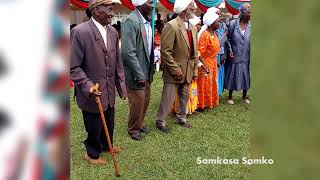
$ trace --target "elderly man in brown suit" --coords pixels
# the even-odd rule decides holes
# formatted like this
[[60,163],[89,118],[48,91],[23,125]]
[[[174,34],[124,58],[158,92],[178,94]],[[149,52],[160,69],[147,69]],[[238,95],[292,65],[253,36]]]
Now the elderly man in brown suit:
[[[107,162],[99,156],[102,151],[109,151],[107,140],[105,135],[97,105],[95,101],[95,96],[100,96],[109,131],[110,137],[112,142],[113,135],[115,111],[114,107],[115,103],[115,88],[117,88],[120,97],[124,100],[127,95],[125,81],[124,70],[120,54],[118,33],[110,24],[114,15],[113,11],[114,5],[112,0],[90,0],[89,5],[89,9],[92,14],[92,19],[77,26],[71,32],[70,72],[71,78],[75,84],[77,104],[82,111],[84,124],[87,134],[87,138],[84,142],[86,150],[85,159],[92,164],[104,164]],[[96,82],[100,85],[100,92],[96,92],[93,87]],[[119,152],[120,148],[114,147],[114,151]]]
[[195,26],[188,22],[195,10],[194,0],[176,0],[174,6],[174,12],[178,14],[177,18],[174,19],[167,23],[162,32],[161,37],[161,55],[164,62],[163,77],[164,83],[161,101],[156,120],[156,127],[163,132],[168,132],[171,130],[165,126],[165,119],[171,111],[177,92],[179,97],[179,106],[176,115],[176,119],[179,125],[187,128],[191,128],[191,124],[187,123],[186,116],[186,109],[189,96],[189,85],[191,81],[197,77],[197,70],[196,65],[198,61],[197,32]]

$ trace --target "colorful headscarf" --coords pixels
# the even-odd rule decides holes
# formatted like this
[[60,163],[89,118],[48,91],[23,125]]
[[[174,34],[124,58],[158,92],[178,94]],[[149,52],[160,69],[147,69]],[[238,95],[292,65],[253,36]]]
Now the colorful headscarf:
[[241,5],[240,9],[240,13],[242,14],[248,12],[250,12],[250,4],[248,3],[243,3],[245,4]]

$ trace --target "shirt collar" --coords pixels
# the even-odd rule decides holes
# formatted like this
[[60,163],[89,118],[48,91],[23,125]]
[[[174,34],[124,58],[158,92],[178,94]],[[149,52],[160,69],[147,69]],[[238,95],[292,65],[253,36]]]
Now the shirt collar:
[[91,18],[94,23],[99,30],[105,30],[105,28],[107,27],[103,26],[92,17],[93,18]]

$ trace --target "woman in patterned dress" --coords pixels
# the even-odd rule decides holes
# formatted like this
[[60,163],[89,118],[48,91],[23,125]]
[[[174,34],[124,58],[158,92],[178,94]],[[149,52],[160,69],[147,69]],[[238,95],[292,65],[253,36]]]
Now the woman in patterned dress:
[[210,108],[211,109],[219,105],[218,87],[217,80],[218,82],[217,71],[217,56],[220,50],[220,45],[219,40],[215,32],[219,27],[219,15],[217,15],[215,11],[208,10],[206,14],[205,14],[203,18],[204,26],[207,26],[206,30],[201,33],[198,46],[201,57],[205,66],[209,69],[210,73],[208,74],[204,71],[200,69],[197,82],[198,90],[198,109]]

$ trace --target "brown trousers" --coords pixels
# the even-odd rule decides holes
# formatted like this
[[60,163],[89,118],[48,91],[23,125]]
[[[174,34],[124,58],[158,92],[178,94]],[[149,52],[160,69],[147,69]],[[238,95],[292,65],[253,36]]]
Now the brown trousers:
[[156,122],[156,126],[160,127],[158,126],[164,127],[165,125],[165,119],[172,110],[173,104],[176,98],[177,92],[178,92],[179,99],[178,103],[178,110],[176,114],[176,119],[178,123],[185,122],[187,121],[186,116],[187,112],[186,109],[189,97],[189,83],[178,84],[166,83],[165,81],[163,88],[161,100],[157,116]]
[[132,89],[127,87],[128,98],[129,102],[129,113],[128,130],[128,134],[131,135],[140,133],[140,130],[143,126],[145,115],[149,105],[150,97],[150,84],[151,83],[147,82],[145,88],[140,90]]

